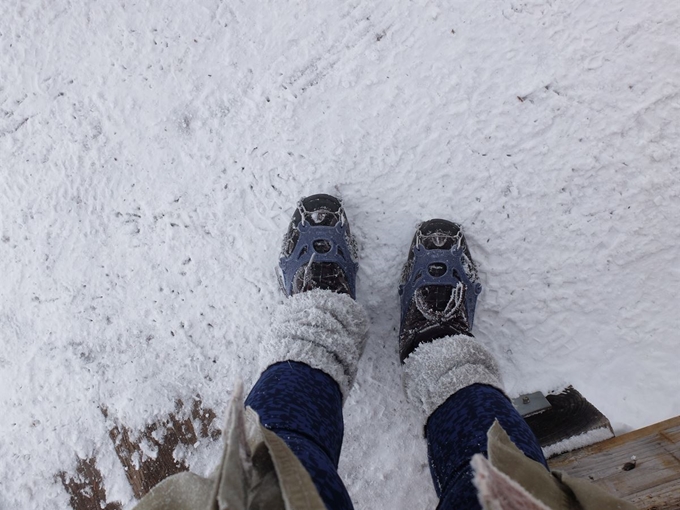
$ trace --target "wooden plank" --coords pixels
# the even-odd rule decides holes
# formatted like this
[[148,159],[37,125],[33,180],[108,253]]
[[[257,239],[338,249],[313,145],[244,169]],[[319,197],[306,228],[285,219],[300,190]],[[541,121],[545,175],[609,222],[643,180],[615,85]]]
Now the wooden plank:
[[[221,434],[215,423],[216,415],[210,408],[204,407],[200,397],[195,396],[191,405],[177,399],[175,411],[147,425],[144,430],[134,432],[124,424],[118,423],[109,415],[105,407],[101,406],[102,414],[113,423],[109,433],[116,454],[123,467],[135,498],[140,498],[159,482],[172,474],[189,469],[186,463],[175,455],[185,449],[193,449],[199,438],[217,439]],[[73,510],[121,510],[122,506],[119,501],[108,501],[102,475],[97,466],[95,457],[84,459],[78,458],[75,473],[61,472],[57,474],[70,498],[70,505]]]
[[[640,509],[653,510],[680,510],[680,416],[579,450],[560,455],[549,460],[551,469],[563,471],[571,475],[590,480],[614,494],[633,503]],[[632,456],[637,457],[633,468]]]
[[70,475],[63,471],[58,474],[63,486],[69,495],[70,499],[70,505],[73,510],[121,510],[122,506],[120,502],[107,502],[107,497],[101,472],[96,465],[96,459],[92,458],[83,459],[77,458],[76,474]]
[[609,437],[613,437],[614,434],[609,421],[596,407],[589,402],[573,387],[569,386],[559,393],[546,395],[546,399],[551,405],[550,409],[526,417],[525,420],[534,433],[545,452],[549,446],[558,453],[565,451],[562,441],[593,431],[603,429],[605,434],[609,431]]
[[[178,447],[193,448],[199,437],[217,439],[221,433],[218,429],[211,427],[216,415],[211,409],[203,408],[202,401],[197,396],[190,409],[180,400],[176,400],[176,409],[165,418],[150,424],[140,433],[133,433],[127,426],[114,426],[109,433],[117,455],[125,470],[126,475],[136,498],[141,498],[158,483],[172,475],[189,469],[183,459],[176,458],[175,452]],[[145,448],[152,451],[151,456],[145,452]],[[195,423],[199,425],[197,431],[195,427]]]

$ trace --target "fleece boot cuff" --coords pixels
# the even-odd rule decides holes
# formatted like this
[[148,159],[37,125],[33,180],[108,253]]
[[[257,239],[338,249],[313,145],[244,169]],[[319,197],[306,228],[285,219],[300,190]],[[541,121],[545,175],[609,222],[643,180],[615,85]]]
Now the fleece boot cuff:
[[461,389],[476,383],[490,385],[503,391],[503,385],[497,363],[493,356],[472,337],[463,335],[457,335],[440,338],[428,343],[421,343],[404,362],[402,376],[404,387],[408,400],[428,417],[452,395]]
[[347,397],[356,377],[358,362],[363,352],[367,335],[367,318],[363,307],[346,294],[341,294],[326,290],[315,289],[288,297],[275,316],[270,333],[260,345],[260,363],[262,371],[274,363],[291,360],[304,363],[329,375],[339,384],[343,397],[343,403]]

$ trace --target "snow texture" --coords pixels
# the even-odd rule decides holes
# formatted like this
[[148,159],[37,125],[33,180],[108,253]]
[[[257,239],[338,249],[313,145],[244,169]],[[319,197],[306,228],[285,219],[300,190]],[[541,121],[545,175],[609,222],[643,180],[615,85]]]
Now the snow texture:
[[[113,424],[125,424],[136,430],[174,410],[176,399],[200,395],[222,423],[235,380],[252,384],[258,374],[258,344],[269,330],[272,312],[283,299],[274,272],[280,241],[299,197],[322,191],[341,196],[360,249],[357,297],[369,314],[369,337],[345,411],[345,438],[339,470],[358,509],[435,508],[419,413],[407,406],[396,345],[399,325],[398,279],[417,222],[437,216],[462,223],[484,288],[477,304],[474,335],[498,359],[508,395],[574,386],[612,421],[616,431],[642,427],[680,414],[678,365],[680,320],[680,184],[678,161],[680,142],[680,4],[677,0],[588,2],[573,0],[409,1],[159,0],[154,2],[67,0],[0,1],[0,375],[0,509],[65,509],[69,498],[54,473],[74,472],[78,457],[96,456],[109,498],[132,508],[132,493],[108,436]],[[222,445],[203,439],[185,453],[188,466],[202,476],[218,463]]]
[[486,384],[504,390],[497,362],[490,353],[470,336],[456,335],[438,339],[432,342],[420,344],[405,361],[403,367],[403,381],[405,392],[411,404],[421,412],[424,421],[455,392],[472,384]]
[[606,427],[593,430],[584,433],[561,441],[543,448],[542,448],[544,456],[547,458],[566,452],[571,451],[609,439],[613,437],[611,430]]
[[304,363],[329,375],[338,383],[345,401],[354,383],[358,367],[358,363],[365,346],[368,326],[366,314],[362,306],[354,301],[349,295],[317,289],[292,296],[286,300],[274,319],[271,332],[260,344],[260,372],[275,363],[290,360]]

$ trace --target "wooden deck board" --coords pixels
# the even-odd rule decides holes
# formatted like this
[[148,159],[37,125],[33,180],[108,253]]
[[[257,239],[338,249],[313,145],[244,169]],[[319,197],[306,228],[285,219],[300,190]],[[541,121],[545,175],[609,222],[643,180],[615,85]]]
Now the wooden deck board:
[[610,438],[614,436],[609,420],[592,404],[581,395],[573,386],[569,386],[557,394],[549,394],[545,397],[551,406],[549,409],[525,417],[525,420],[534,433],[542,448],[554,447],[564,440],[595,430],[608,429],[610,433]]
[[[551,469],[559,470],[581,478],[587,479],[626,500],[631,502],[641,509],[652,510],[680,510],[680,416],[672,419],[578,450],[549,459]],[[624,466],[631,462],[632,455],[636,457],[635,468],[624,471]]]

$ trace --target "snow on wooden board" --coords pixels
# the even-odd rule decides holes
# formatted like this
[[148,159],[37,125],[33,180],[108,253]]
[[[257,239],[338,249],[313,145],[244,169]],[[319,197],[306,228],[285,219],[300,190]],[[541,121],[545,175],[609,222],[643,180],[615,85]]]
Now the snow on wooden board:
[[[267,331],[269,314],[281,299],[273,270],[282,233],[298,197],[324,191],[342,196],[361,249],[358,296],[373,320],[356,387],[345,406],[346,435],[340,470],[357,508],[422,508],[436,505],[427,465],[421,418],[406,406],[399,379],[397,279],[416,223],[434,216],[463,222],[484,285],[475,320],[475,335],[498,356],[510,395],[574,385],[610,419],[619,432],[679,415],[677,365],[680,214],[679,148],[680,4],[671,0],[652,2],[509,1],[453,3],[440,0],[315,2],[218,0],[138,2],[50,1],[0,2],[0,403],[0,508],[64,509],[70,502],[57,473],[76,473],[78,460],[96,457],[108,498],[130,509],[135,497],[108,437],[114,421],[137,431],[175,410],[175,402],[199,395],[220,421],[237,378],[252,383],[257,376],[257,343]],[[220,444],[201,437],[183,459],[194,472],[207,475],[220,454]]]

